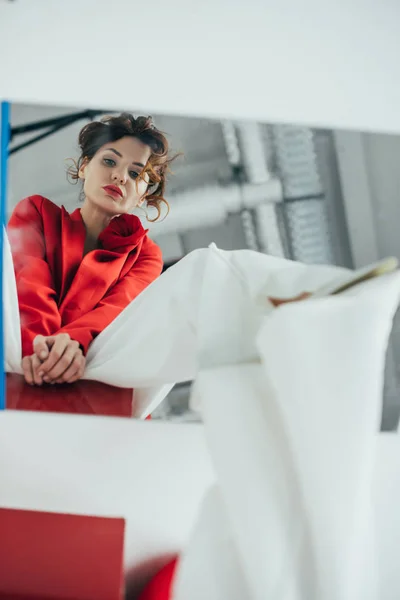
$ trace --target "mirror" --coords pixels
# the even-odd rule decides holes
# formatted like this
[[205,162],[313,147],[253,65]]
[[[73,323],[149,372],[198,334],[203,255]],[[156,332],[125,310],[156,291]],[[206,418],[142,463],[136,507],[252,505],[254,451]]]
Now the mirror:
[[[154,241],[162,250],[165,272],[193,251],[213,243],[225,250],[249,249],[303,262],[357,268],[389,255],[400,257],[400,242],[396,225],[400,221],[399,180],[400,136],[310,128],[286,125],[223,121],[158,114],[152,117],[155,128],[167,134],[171,156],[179,154],[171,165],[164,195],[171,208],[167,216],[164,203],[161,207],[161,219],[149,222],[156,214],[153,207],[137,206],[132,210],[148,232],[149,248]],[[14,104],[11,108],[7,216],[9,220],[22,200],[34,196],[28,220],[43,214],[42,196],[55,204],[52,237],[42,239],[47,281],[46,293],[55,307],[59,307],[82,276],[60,325],[74,323],[85,310],[93,311],[128,269],[122,257],[130,254],[115,247],[108,250],[98,246],[85,246],[80,211],[81,180],[74,186],[67,179],[67,171],[79,157],[78,136],[83,127],[113,113],[106,111]],[[80,380],[72,384],[28,386],[20,372],[7,377],[7,407],[11,409],[48,410],[145,418],[151,411],[153,419],[180,421],[199,420],[200,416],[188,407],[190,380],[145,391],[132,389],[121,381]],[[383,427],[390,430],[397,424],[400,372],[400,327],[396,319],[388,356],[384,400]],[[36,241],[37,222],[34,228],[8,231],[14,255]],[[30,303],[41,285],[37,262],[41,257],[36,256],[37,276],[17,278],[21,301]],[[149,157],[143,145],[117,150],[122,172],[128,156],[146,165]],[[97,303],[84,304],[103,282],[105,276],[107,290],[98,293]],[[111,171],[118,168],[115,151],[111,156],[102,156]],[[149,169],[146,176],[151,178],[147,190],[153,194],[159,184]],[[104,325],[90,325],[93,329],[84,354]],[[129,249],[140,256],[142,238]],[[26,272],[27,265],[19,252],[18,258]],[[106,202],[116,202],[111,190]],[[118,317],[116,311],[106,327]],[[88,268],[86,284],[83,263]],[[95,255],[97,260],[90,265],[90,257]],[[115,348],[115,341],[110,338],[110,347]],[[61,205],[67,212],[60,217]],[[138,167],[134,179],[142,172]],[[113,263],[119,263],[114,274]]]

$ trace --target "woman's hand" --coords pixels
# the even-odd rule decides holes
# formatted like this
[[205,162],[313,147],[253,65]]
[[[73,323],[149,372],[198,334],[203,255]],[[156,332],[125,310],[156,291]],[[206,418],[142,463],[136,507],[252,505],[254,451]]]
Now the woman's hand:
[[68,334],[60,334],[52,336],[37,336],[34,341],[34,356],[25,358],[31,359],[29,366],[26,360],[26,369],[28,373],[29,367],[35,370],[36,375],[33,376],[34,383],[40,385],[43,381],[47,383],[72,383],[78,380],[83,376],[86,360],[80,347],[78,342],[71,339]]
[[310,297],[312,294],[308,292],[304,292],[293,298],[286,299],[282,299],[269,297],[270,302],[272,303],[274,307],[277,307],[283,304],[300,301],[304,300]]
[[41,361],[36,354],[32,354],[34,355],[24,357],[21,364],[25,381],[30,385],[42,385],[43,381],[42,377],[39,376],[39,372],[41,365]]

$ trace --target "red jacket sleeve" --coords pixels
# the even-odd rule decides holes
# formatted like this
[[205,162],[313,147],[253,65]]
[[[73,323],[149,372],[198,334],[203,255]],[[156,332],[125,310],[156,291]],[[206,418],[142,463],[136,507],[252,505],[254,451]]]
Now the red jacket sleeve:
[[14,264],[21,322],[22,356],[33,354],[33,339],[39,334],[46,336],[54,334],[61,325],[61,319],[58,309],[53,279],[46,257],[42,217],[40,213],[40,202],[27,198],[17,205],[10,219],[8,226],[8,233]]
[[131,302],[151,283],[161,274],[163,264],[161,251],[157,245],[147,238],[137,259],[130,271],[118,282],[111,288],[95,308],[71,323],[61,328],[56,334],[63,333],[68,333],[73,340],[78,341],[86,355],[90,344]]

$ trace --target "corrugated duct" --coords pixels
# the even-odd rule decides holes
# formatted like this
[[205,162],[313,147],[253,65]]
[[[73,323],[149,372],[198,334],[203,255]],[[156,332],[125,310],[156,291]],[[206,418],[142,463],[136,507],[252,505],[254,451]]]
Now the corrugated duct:
[[285,214],[291,249],[292,258],[306,263],[321,264],[334,263],[334,257],[324,196],[318,171],[313,132],[308,128],[289,126],[279,126],[275,125],[270,128],[277,170],[283,184],[284,204]]

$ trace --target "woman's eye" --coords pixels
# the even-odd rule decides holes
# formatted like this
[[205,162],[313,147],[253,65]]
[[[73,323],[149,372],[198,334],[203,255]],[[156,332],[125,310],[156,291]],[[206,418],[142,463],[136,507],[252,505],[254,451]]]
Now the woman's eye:
[[140,175],[135,171],[130,171],[130,176],[134,179],[135,179]]
[[115,162],[113,159],[105,158],[104,159],[104,163],[108,166],[115,166],[116,163]]

